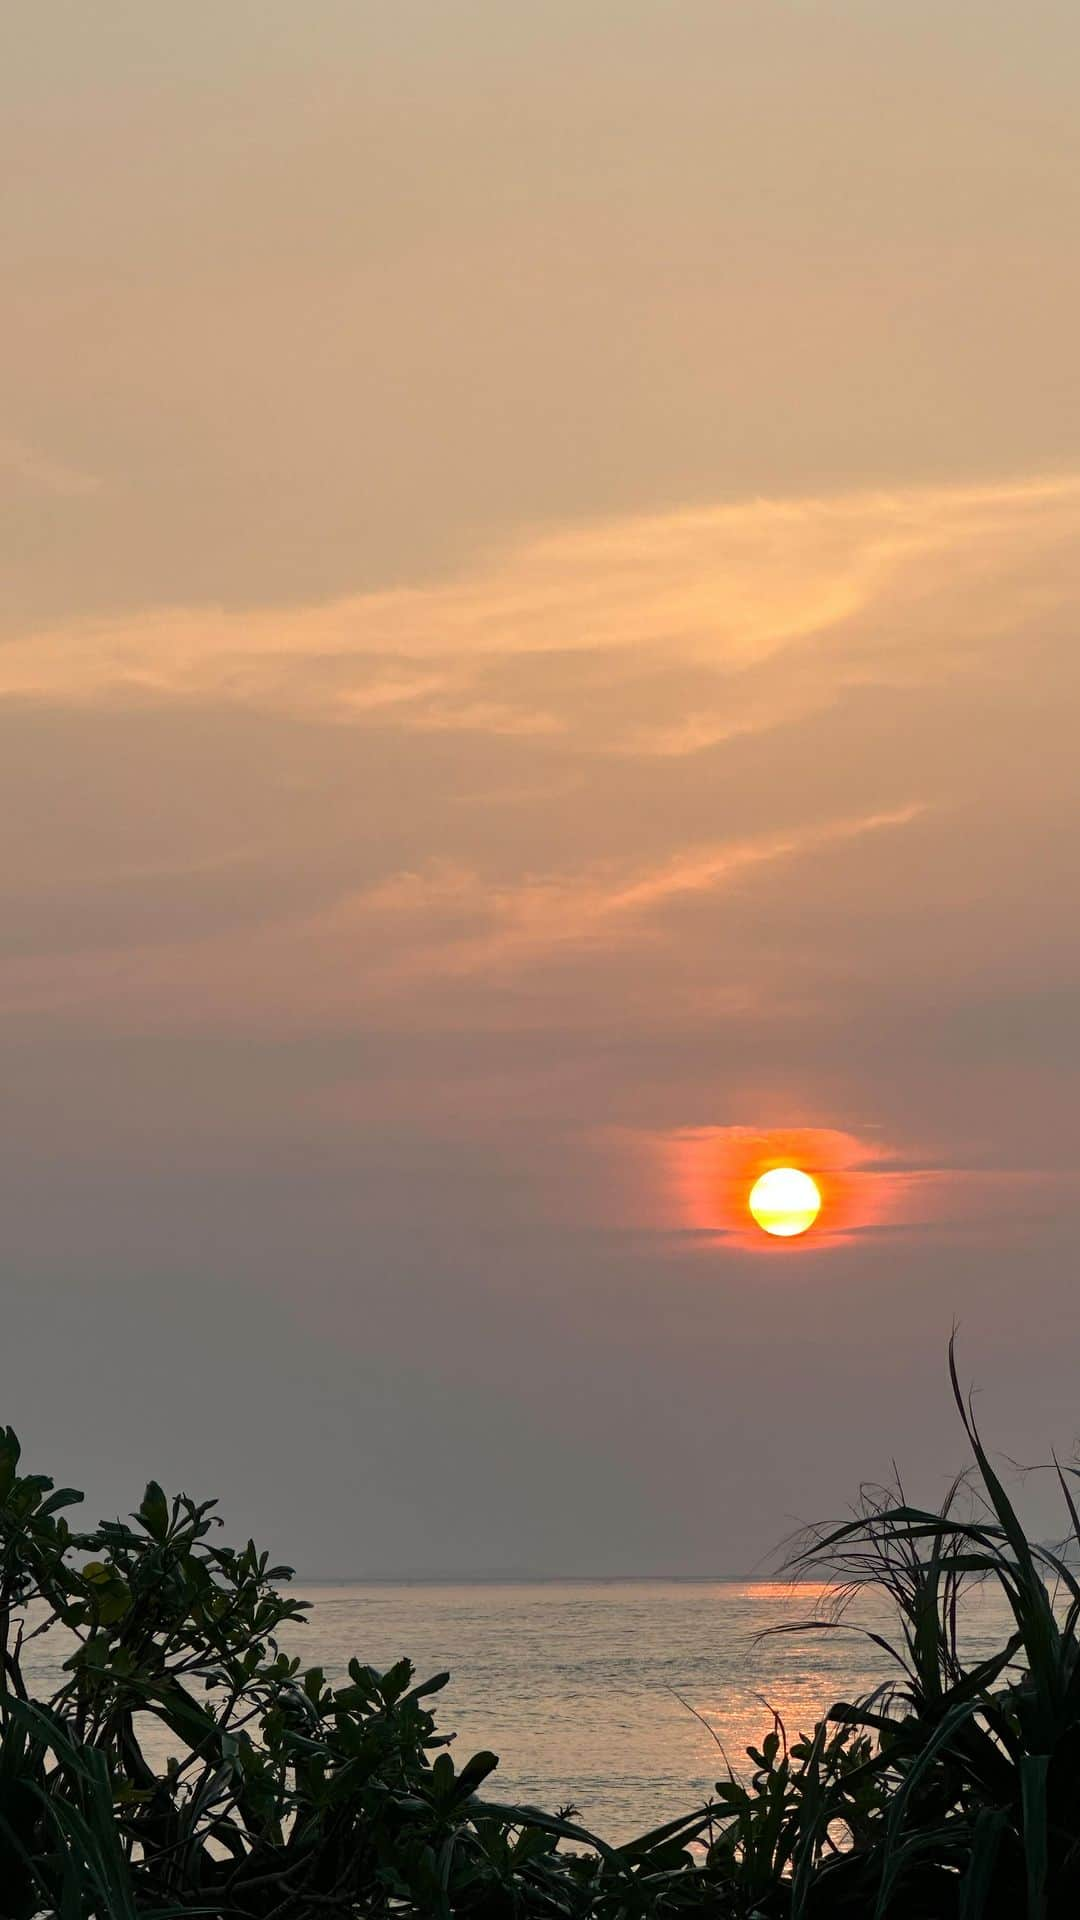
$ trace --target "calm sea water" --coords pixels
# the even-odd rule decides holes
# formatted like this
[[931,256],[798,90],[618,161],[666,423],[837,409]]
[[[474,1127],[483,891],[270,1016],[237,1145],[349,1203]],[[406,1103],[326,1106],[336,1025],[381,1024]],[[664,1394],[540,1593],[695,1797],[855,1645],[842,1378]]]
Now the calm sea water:
[[[771,1727],[769,1705],[781,1714],[790,1737],[807,1730],[833,1702],[867,1692],[896,1671],[885,1655],[852,1632],[767,1636],[767,1629],[821,1613],[828,1597],[824,1589],[775,1583],[627,1581],[446,1585],[428,1584],[295,1586],[291,1591],[312,1603],[308,1623],[281,1636],[306,1666],[322,1665],[331,1681],[344,1677],[351,1656],[382,1670],[406,1654],[422,1679],[449,1668],[452,1681],[435,1702],[441,1732],[454,1732],[457,1761],[484,1747],[500,1755],[500,1767],[485,1785],[485,1795],[554,1809],[572,1802],[586,1826],[621,1841],[699,1805],[725,1771],[719,1739],[736,1773],[749,1771],[745,1750]],[[994,1592],[976,1592],[969,1598],[966,1636],[972,1655],[988,1654],[1008,1632],[1004,1606]],[[27,1645],[25,1665],[33,1688],[46,1695],[62,1682],[60,1665],[71,1645],[59,1630]],[[148,1753],[160,1765],[176,1743],[160,1723],[148,1720],[142,1731]],[[863,1622],[888,1631],[891,1617],[881,1604],[862,1603]]]
[[[887,1657],[851,1632],[758,1638],[766,1629],[811,1615],[822,1606],[821,1590],[772,1583],[615,1581],[464,1585],[345,1585],[295,1588],[314,1605],[309,1625],[290,1635],[290,1650],[336,1677],[352,1655],[383,1669],[404,1653],[423,1677],[450,1668],[452,1679],[436,1705],[441,1731],[455,1731],[458,1761],[482,1747],[498,1752],[501,1764],[484,1789],[490,1798],[519,1799],[551,1809],[572,1801],[585,1824],[617,1841],[694,1808],[725,1770],[715,1739],[688,1708],[703,1716],[722,1743],[736,1771],[746,1767],[745,1748],[771,1725],[765,1699],[781,1713],[790,1735],[808,1729],[831,1703],[869,1690],[893,1671]],[[1006,1626],[1003,1604],[991,1594],[975,1594],[968,1605],[971,1652],[990,1652]],[[890,1616],[864,1604],[861,1618],[884,1626]]]

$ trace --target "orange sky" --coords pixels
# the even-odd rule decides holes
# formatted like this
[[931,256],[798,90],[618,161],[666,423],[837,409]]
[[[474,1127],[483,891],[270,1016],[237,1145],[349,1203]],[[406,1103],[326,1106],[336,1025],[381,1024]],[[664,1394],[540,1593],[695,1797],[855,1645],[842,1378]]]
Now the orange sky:
[[[216,1490],[310,1572],[434,1570],[744,1571],[798,1513],[828,1513],[907,1448],[933,1488],[956,1460],[939,1372],[954,1314],[1016,1454],[1071,1440],[1077,997],[1078,567],[1076,9],[1044,0],[1023,11],[911,0],[653,4],[587,0],[508,10],[489,0],[145,7],[107,0],[89,11],[18,5],[9,87],[0,495],[8,546],[0,621],[0,983],[8,1320],[21,1361],[4,1417],[40,1426],[40,1378],[58,1368],[66,1419],[109,1503],[136,1426],[169,1476]],[[714,1215],[718,1181],[739,1189],[746,1140],[790,1138],[834,1181],[823,1229],[776,1253]],[[283,1478],[250,1458],[247,1436],[286,1404],[298,1439]],[[780,1405],[770,1437],[738,1468],[763,1394]]]

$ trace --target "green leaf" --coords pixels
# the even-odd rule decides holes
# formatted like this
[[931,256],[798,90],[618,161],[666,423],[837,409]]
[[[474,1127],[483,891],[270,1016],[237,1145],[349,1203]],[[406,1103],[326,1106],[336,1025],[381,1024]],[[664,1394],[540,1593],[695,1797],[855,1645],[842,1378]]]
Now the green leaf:
[[1024,1847],[1027,1887],[1027,1920],[1043,1920],[1046,1913],[1046,1888],[1048,1864],[1047,1802],[1046,1788],[1049,1759],[1048,1755],[1029,1755],[1020,1760]]
[[85,1497],[82,1492],[68,1487],[58,1488],[39,1507],[39,1517],[50,1516],[63,1508],[82,1503]]
[[0,1430],[0,1500],[6,1498],[14,1483],[21,1452],[20,1444],[12,1428],[6,1427]]
[[150,1480],[147,1484],[138,1515],[143,1525],[152,1538],[160,1543],[165,1541],[168,1532],[169,1514],[168,1504],[162,1488],[156,1481]]
[[962,1884],[958,1920],[984,1920],[993,1882],[994,1871],[1001,1839],[1008,1823],[1001,1809],[983,1808],[976,1818],[969,1861]]
[[474,1793],[479,1786],[498,1766],[498,1757],[493,1752],[482,1750],[471,1757],[462,1769],[456,1783],[453,1798],[455,1803],[459,1803]]
[[384,1699],[389,1705],[393,1705],[408,1686],[413,1676],[413,1666],[407,1658],[403,1658],[382,1674],[379,1684]]

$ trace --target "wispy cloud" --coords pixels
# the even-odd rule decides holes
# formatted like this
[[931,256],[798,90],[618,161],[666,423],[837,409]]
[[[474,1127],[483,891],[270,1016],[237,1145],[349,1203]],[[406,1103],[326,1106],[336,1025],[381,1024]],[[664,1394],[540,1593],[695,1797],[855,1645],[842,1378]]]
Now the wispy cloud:
[[334,927],[377,929],[393,955],[392,970],[401,974],[400,943],[411,946],[410,973],[472,974],[521,967],[553,955],[610,950],[629,942],[666,937],[666,911],[704,896],[715,896],[752,870],[823,852],[834,846],[912,823],[926,810],[917,801],[899,809],[819,824],[805,829],[740,841],[693,847],[648,868],[605,867],[526,878],[509,886],[488,881],[478,872],[445,864],[400,874],[339,904],[329,918]]
[[360,595],[293,610],[162,609],[29,633],[0,649],[0,698],[68,705],[216,703],[371,727],[564,738],[600,751],[676,757],[819,710],[845,686],[946,675],[1000,635],[1003,611],[1032,592],[1031,564],[1053,547],[1061,551],[1080,534],[1080,477],[787,501],[761,500],[609,522],[582,531],[528,538],[454,579],[422,588]]
[[879,1041],[915,1102],[914,1049],[990,1057],[955,1012],[972,1006],[1030,1005],[1023,1058],[1050,1056],[1047,983],[1068,984],[1076,920],[1053,836],[1075,805],[1075,609],[1080,600],[1080,479],[703,508],[526,540],[450,583],[312,608],[244,613],[182,609],[40,632],[0,647],[0,713],[9,745],[1,1004],[12,1011],[93,1008],[102,1021],[343,1028],[416,1033],[448,1027],[477,1035],[477,1054],[523,1024],[574,1051],[588,1033],[613,1030],[641,1040],[646,1081],[675,1049],[684,1080],[738,1068],[748,1083],[860,1073]]

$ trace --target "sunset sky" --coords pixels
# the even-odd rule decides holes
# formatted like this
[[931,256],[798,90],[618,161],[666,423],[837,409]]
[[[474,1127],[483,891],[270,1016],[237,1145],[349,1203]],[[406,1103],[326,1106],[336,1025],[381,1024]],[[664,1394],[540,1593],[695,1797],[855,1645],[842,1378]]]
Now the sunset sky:
[[[1017,1458],[1069,1451],[1077,1434],[1080,714],[1080,13],[1073,0],[536,0],[186,0],[17,1],[5,39],[0,606],[1,1409],[39,1465],[126,1510],[147,1475],[222,1497],[235,1524],[311,1574],[745,1572],[799,1520],[832,1517],[895,1457],[933,1499],[963,1456],[943,1377],[952,1320],[989,1435]],[[779,1139],[823,1167],[844,1202],[797,1244],[756,1241],[737,1202],[758,1143]]]

